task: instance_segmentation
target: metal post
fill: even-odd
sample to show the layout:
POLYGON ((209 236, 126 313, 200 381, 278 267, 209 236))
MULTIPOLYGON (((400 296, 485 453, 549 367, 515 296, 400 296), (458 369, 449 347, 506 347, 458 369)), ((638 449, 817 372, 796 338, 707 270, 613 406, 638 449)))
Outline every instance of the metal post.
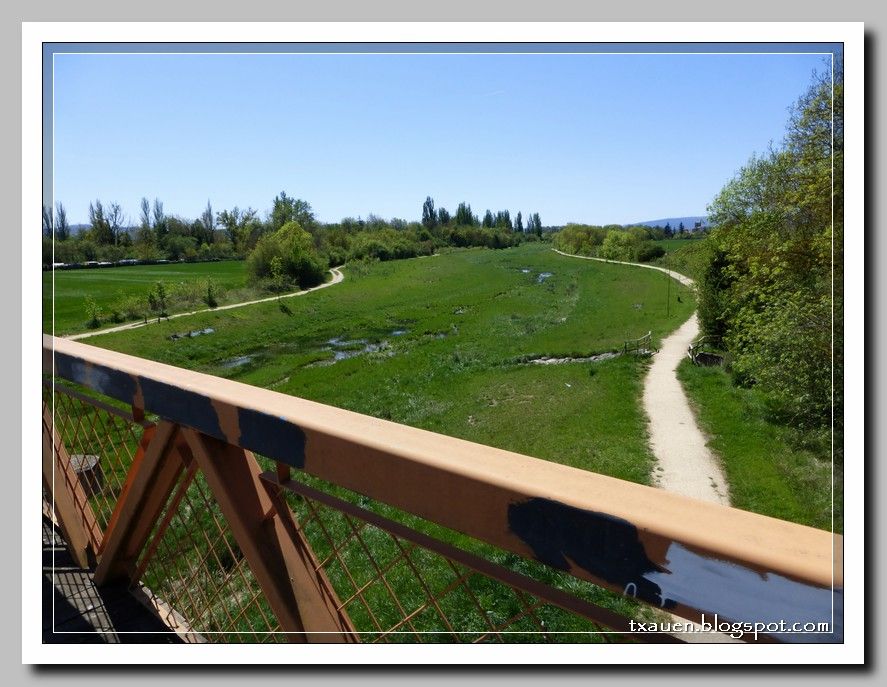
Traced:
POLYGON ((670 285, 671 279, 670 275, 666 271, 667 285, 667 317, 671 316, 670 315, 670 285))

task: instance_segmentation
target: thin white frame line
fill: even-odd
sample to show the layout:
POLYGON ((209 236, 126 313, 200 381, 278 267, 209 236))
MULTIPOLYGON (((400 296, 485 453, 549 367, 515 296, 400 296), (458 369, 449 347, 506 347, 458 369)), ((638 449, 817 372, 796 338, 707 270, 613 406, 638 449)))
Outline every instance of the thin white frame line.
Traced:
POLYGON ((835 514, 834 499, 835 495, 834 480, 835 470, 834 459, 835 437, 835 369, 834 363, 835 343, 835 310, 834 287, 834 262, 835 230, 834 217, 835 180, 834 165, 835 139, 834 135, 835 67, 835 57, 832 53, 831 62, 831 89, 830 94, 831 116, 831 136, 830 140, 831 158, 831 251, 831 274, 830 287, 831 295, 831 372, 830 376, 831 388, 830 398, 831 402, 831 460, 830 489, 832 506, 831 511, 831 557, 832 579, 831 612, 832 626, 834 627, 835 607, 835 514))
MULTIPOLYGON (((831 62, 831 281, 831 477, 830 481, 832 550, 831 563, 831 625, 834 629, 835 556, 834 461, 834 390, 835 386, 834 371, 834 200, 834 72, 835 52, 623 52, 587 52, 583 51, 555 52, 498 52, 494 51, 474 52, 430 52, 426 51, 368 52, 329 52, 325 51, 305 52, 158 52, 103 52, 99 51, 79 52, 58 52, 52 51, 52 198, 54 203, 55 193, 55 176, 54 172, 55 150, 55 59, 57 55, 146 56, 217 56, 226 55, 249 56, 323 55, 336 56, 352 55, 359 56, 426 55, 430 56, 471 55, 511 56, 540 55, 562 56, 579 55, 682 56, 688 55, 711 56, 773 56, 777 55, 790 56, 830 56, 831 62)), ((52 275, 53 307, 53 336, 55 336, 55 269, 52 275)), ((53 397, 52 401, 53 429, 55 420, 55 378, 53 374, 53 397)), ((55 230, 51 225, 52 255, 55 263, 55 230)), ((55 551, 53 551, 53 575, 55 575, 55 551)), ((55 600, 53 596, 53 617, 55 617, 55 600)), ((55 471, 53 471, 53 488, 55 491, 55 471)), ((287 633, 280 631, 273 631, 268 634, 287 633)), ((241 634, 239 631, 220 634, 241 634)), ((55 501, 53 496, 53 514, 55 514, 55 501)), ((207 632, 199 634, 216 634, 216 632, 207 632)), ((520 634, 541 634, 537 632, 520 634)), ((53 44, 47 41, 44 46, 53 44)), ((555 631, 547 634, 560 634, 555 631)), ((818 635, 823 632, 811 632, 818 635)))
POLYGON ((537 56, 588 55, 670 56, 692 55, 707 56, 744 56, 755 55, 759 56, 776 55, 809 56, 834 56, 834 52, 663 52, 587 52, 583 51, 571 52, 427 52, 350 52, 328 51, 304 52, 138 52, 112 52, 92 51, 90 52, 53 52, 53 55, 105 55, 128 56, 153 56, 157 55, 178 56, 212 56, 227 55, 250 56, 306 55, 321 56, 327 55, 334 56, 350 55, 363 56, 391 56, 410 55, 449 56, 453 55, 516 56, 532 55, 537 56))

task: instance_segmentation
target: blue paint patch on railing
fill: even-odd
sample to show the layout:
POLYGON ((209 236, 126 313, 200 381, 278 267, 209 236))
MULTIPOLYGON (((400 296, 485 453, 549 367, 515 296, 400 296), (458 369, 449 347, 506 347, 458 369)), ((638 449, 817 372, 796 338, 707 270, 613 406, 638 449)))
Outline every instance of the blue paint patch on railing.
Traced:
POLYGON ((222 431, 217 412, 210 398, 174 385, 146 378, 138 378, 142 392, 145 408, 172 422, 194 428, 205 434, 224 440, 229 440, 222 431))
POLYGON ((284 418, 247 408, 240 408, 237 412, 240 432, 239 445, 285 463, 299 469, 304 469, 306 437, 301 428, 284 418))
POLYGON ((662 599, 660 586, 647 578, 650 573, 664 572, 663 568, 649 558, 638 536, 637 528, 629 522, 607 514, 584 510, 545 498, 533 498, 508 506, 508 522, 510 530, 532 549, 536 558, 549 566, 567 571, 571 570, 571 562, 597 578, 621 588, 631 587, 636 598, 664 608, 674 607, 674 601, 662 599))
POLYGON ((133 377, 127 373, 109 368, 94 365, 69 355, 56 353, 54 358, 55 372, 58 376, 83 385, 105 395, 127 403, 132 403, 136 394, 137 384, 133 377))
POLYGON ((130 404, 137 404, 171 422, 192 428, 204 434, 278 460, 299 469, 304 469, 306 437, 301 428, 284 418, 247 408, 237 408, 239 436, 227 436, 221 426, 217 408, 209 397, 182 387, 148 378, 133 375, 105 366, 91 364, 71 355, 55 353, 55 372, 61 377, 80 384, 112 398, 130 404))

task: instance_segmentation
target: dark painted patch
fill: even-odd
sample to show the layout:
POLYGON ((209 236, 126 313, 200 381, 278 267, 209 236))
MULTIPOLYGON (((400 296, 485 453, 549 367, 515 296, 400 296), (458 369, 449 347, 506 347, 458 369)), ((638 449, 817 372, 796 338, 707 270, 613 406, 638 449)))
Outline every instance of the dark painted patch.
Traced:
POLYGON ((300 469, 304 468, 306 437, 300 427, 279 417, 248 408, 239 408, 238 415, 240 434, 239 445, 243 447, 300 469))
MULTIPOLYGON (((537 559, 555 568, 570 571, 570 561, 587 572, 624 590, 629 585, 633 585, 629 594, 656 606, 661 605, 660 586, 644 578, 645 573, 664 572, 664 569, 649 559, 639 539, 636 527, 629 522, 603 513, 583 510, 545 498, 531 498, 524 502, 511 504, 508 509, 508 522, 510 530, 531 547, 537 559)), ((663 607, 670 608, 676 604, 668 599, 663 607)))
POLYGON ((145 409, 173 422, 195 428, 204 433, 220 439, 226 439, 222 433, 217 415, 208 397, 168 384, 149 379, 134 377, 127 373, 104 366, 90 365, 75 357, 56 353, 56 372, 58 376, 76 382, 110 397, 126 403, 134 403, 140 385, 145 409))
POLYGON ((54 356, 56 373, 60 377, 83 385, 105 395, 126 403, 133 403, 136 392, 136 383, 133 377, 127 373, 110 368, 91 365, 78 358, 65 354, 56 352, 54 356))
POLYGON ((211 436, 221 439, 226 439, 222 432, 216 411, 208 397, 176 386, 145 378, 139 379, 143 395, 145 408, 172 422, 189 426, 211 436))
POLYGON ((205 434, 243 447, 279 460, 297 468, 303 468, 305 460, 305 436, 301 428, 276 416, 249 409, 238 409, 240 437, 227 437, 223 434, 217 413, 210 398, 177 386, 146 378, 137 378, 109 367, 90 365, 75 357, 63 354, 56 354, 56 372, 61 377, 84 385, 108 396, 127 403, 133 403, 140 386, 145 409, 169 421, 191 427, 205 434))

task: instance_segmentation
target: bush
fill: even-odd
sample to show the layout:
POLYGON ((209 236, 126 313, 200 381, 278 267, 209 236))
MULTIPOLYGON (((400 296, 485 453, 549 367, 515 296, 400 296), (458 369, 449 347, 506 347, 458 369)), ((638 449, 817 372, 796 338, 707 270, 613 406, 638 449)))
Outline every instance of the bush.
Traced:
POLYGON ((637 258, 639 262, 649 262, 664 256, 666 252, 663 246, 649 242, 644 245, 642 245, 638 251, 638 256, 637 258))
POLYGON ((102 311, 100 307, 92 297, 87 296, 85 300, 86 304, 87 326, 94 329, 100 326, 101 322, 102 311))
POLYGON ((215 287, 211 279, 207 279, 205 286, 205 292, 203 300, 209 308, 216 308, 218 304, 215 287))
POLYGON ((190 236, 186 236, 175 234, 166 236, 165 246, 169 260, 179 260, 185 258, 189 251, 196 255, 196 239, 190 236))
POLYGON ((326 260, 318 253, 311 235, 300 227, 297 222, 288 222, 275 232, 260 238, 248 259, 248 270, 252 283, 273 279, 272 262, 275 258, 279 258, 285 281, 290 284, 296 284, 303 289, 322 283, 328 266, 326 260))

